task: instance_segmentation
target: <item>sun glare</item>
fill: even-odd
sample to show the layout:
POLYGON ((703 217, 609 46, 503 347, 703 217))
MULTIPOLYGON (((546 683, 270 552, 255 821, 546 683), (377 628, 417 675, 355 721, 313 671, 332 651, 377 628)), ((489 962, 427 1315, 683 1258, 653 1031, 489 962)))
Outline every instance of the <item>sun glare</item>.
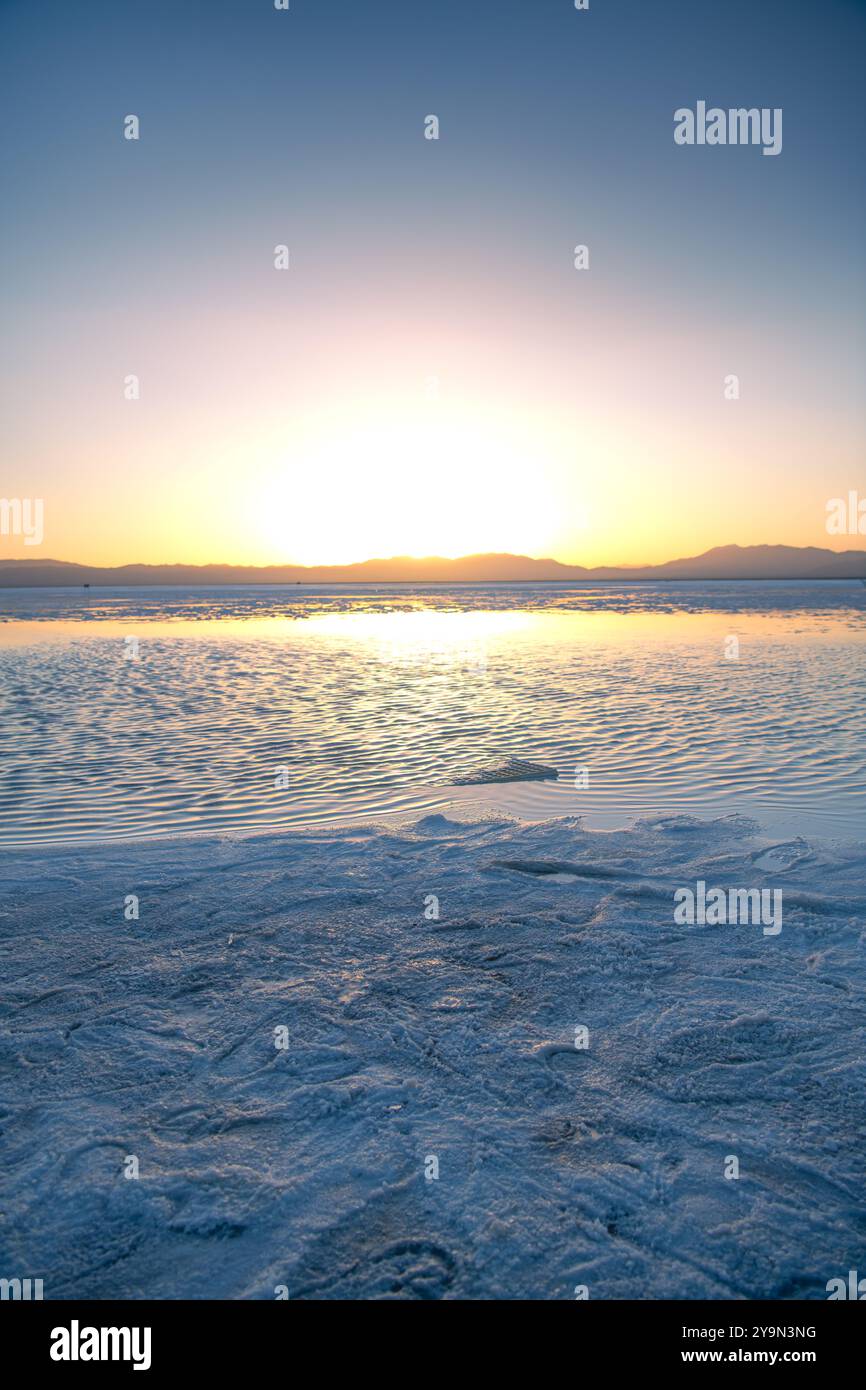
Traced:
POLYGON ((443 420, 420 416, 320 437, 293 460, 285 458, 265 472, 250 509, 249 523, 265 561, 328 564, 399 555, 454 557, 491 550, 539 553, 551 534, 552 501, 542 472, 520 440, 488 429, 471 420, 443 420))

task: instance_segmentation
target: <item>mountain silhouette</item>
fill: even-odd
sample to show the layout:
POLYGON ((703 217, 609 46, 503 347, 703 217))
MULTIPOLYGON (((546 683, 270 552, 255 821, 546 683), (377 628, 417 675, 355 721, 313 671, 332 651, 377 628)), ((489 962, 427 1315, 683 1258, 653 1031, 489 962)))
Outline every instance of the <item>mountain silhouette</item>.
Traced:
POLYGON ((0 559, 0 587, 96 585, 100 586, 268 584, 305 583, 309 584, 403 582, 415 583, 557 581, 637 581, 727 579, 866 579, 866 550, 835 551, 820 548, 777 545, 740 546, 729 545, 713 548, 700 555, 657 564, 587 567, 564 564, 553 559, 507 554, 477 554, 454 559, 433 556, 376 558, 346 565, 318 566, 281 565, 259 566, 166 564, 152 565, 134 563, 115 567, 98 567, 47 559, 0 559))

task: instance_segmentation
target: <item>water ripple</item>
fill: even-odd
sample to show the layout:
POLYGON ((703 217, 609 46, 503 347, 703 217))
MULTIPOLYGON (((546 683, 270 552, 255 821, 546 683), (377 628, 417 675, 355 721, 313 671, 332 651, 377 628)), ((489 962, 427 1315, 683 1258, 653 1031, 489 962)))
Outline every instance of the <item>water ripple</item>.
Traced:
MULTIPOLYGON (((720 585, 671 616, 645 607, 578 610, 538 604, 537 585, 525 602, 484 609, 474 591, 438 608, 428 594, 400 594, 386 613, 347 607, 347 594, 304 618, 238 621, 234 596, 214 621, 215 596, 191 596, 195 622, 157 622, 149 591, 120 623, 106 611, 98 623, 40 618, 25 603, 21 623, 0 628, 0 705, 4 743, 0 775, 0 844, 10 845, 328 822, 425 807, 484 795, 529 817, 572 812, 623 819, 649 812, 756 810, 771 818, 822 819, 828 831, 861 833, 866 802, 866 712, 862 613, 855 607, 827 608, 823 585, 812 611, 791 606, 768 610, 767 585, 733 611, 721 607, 720 585), (510 759, 556 771, 557 780, 474 788, 478 767, 504 765, 510 759), (730 635, 740 643, 737 660, 724 656, 730 635), (138 638, 138 659, 128 659, 130 631, 138 638)), ((56 614, 64 601, 48 594, 46 612, 56 614)))

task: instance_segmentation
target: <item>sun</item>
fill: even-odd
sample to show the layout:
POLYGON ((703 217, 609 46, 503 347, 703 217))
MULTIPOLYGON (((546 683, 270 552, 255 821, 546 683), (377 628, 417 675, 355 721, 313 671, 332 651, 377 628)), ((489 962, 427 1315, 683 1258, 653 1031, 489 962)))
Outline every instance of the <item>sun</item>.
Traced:
POLYGON ((266 470, 249 498, 247 521, 258 549, 268 560, 309 564, 348 563, 369 558, 402 555, 455 557, 489 550, 537 554, 551 534, 552 499, 543 474, 524 439, 469 417, 455 417, 434 412, 327 431, 297 447, 266 470))

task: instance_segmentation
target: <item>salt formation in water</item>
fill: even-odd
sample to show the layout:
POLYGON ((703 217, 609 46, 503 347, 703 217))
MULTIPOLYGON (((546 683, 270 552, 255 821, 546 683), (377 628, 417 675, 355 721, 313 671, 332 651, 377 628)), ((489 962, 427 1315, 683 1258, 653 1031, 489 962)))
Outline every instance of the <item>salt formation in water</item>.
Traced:
POLYGON ((451 779, 450 784, 459 786, 510 782, 555 780, 559 777, 556 769, 510 757, 502 757, 471 772, 451 779))

